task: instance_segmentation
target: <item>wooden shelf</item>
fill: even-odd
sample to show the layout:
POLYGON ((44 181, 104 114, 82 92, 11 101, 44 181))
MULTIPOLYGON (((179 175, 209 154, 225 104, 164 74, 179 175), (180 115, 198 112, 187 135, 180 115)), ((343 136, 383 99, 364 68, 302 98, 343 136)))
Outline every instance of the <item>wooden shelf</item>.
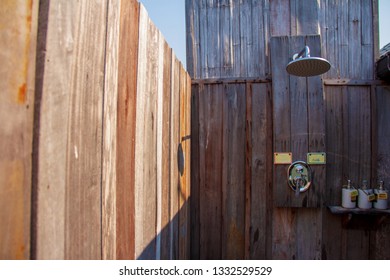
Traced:
POLYGON ((372 209, 366 209, 354 208, 350 209, 344 208, 340 206, 328 206, 328 208, 332 214, 342 215, 343 219, 342 222, 344 227, 353 228, 365 229, 369 228, 370 229, 374 229, 384 222, 384 221, 390 214, 390 209, 383 210, 371 208, 372 209))
POLYGON ((382 210, 373 208, 369 209, 351 208, 352 209, 345 208, 341 206, 328 206, 328 207, 333 214, 349 214, 368 215, 390 215, 390 209, 382 210))

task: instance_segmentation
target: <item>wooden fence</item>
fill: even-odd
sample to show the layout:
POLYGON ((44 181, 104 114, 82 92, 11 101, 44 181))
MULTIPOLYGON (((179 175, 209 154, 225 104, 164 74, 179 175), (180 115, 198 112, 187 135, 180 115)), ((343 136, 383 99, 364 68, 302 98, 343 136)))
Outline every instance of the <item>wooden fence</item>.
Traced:
POLYGON ((190 131, 190 78, 148 16, 146 10, 135 1, 59 1, 33 1, 31 6, 25 1, 11 1, 1 8, 1 56, 1 73, 7 74, 1 83, 0 178, 1 225, 0 230, 0 259, 184 259, 189 257, 190 131))
POLYGON ((387 136, 389 86, 375 79, 375 60, 378 56, 378 4, 376 0, 349 1, 345 0, 309 1, 298 0, 252 1, 224 0, 186 0, 188 71, 193 78, 192 145, 192 238, 191 258, 274 259, 389 259, 389 216, 354 216, 348 223, 347 216, 331 214, 327 206, 341 205, 341 187, 350 179, 358 186, 364 178, 374 187, 379 179, 388 180, 388 162, 389 150, 387 136), (298 198, 288 189, 286 175, 288 165, 274 166, 273 152, 293 152, 293 160, 306 160, 307 152, 327 152, 326 165, 313 166, 314 182, 312 189, 298 198), (331 62, 332 69, 321 77, 297 78, 287 75, 285 68, 294 53, 299 52, 306 43, 310 46, 313 56, 323 56, 331 62), (217 230, 206 231, 207 225, 217 225, 217 230))

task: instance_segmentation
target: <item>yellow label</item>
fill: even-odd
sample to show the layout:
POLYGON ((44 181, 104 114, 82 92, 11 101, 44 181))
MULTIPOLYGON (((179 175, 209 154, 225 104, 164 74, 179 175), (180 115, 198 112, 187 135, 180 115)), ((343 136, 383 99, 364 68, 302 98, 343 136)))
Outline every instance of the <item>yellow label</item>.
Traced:
POLYGON ((352 199, 352 197, 357 197, 358 195, 358 191, 357 190, 353 190, 353 192, 352 190, 350 194, 352 199))
POLYGON ((292 162, 292 153, 274 153, 274 164, 291 164, 292 162))
POLYGON ((380 200, 387 200, 388 198, 388 194, 386 193, 381 193, 377 194, 377 199, 380 200))
POLYGON ((322 152, 318 153, 308 153, 307 156, 307 160, 308 164, 326 164, 326 154, 322 152))
POLYGON ((376 198, 375 194, 372 194, 368 195, 367 199, 368 197, 368 201, 372 202, 372 200, 373 202, 376 198))

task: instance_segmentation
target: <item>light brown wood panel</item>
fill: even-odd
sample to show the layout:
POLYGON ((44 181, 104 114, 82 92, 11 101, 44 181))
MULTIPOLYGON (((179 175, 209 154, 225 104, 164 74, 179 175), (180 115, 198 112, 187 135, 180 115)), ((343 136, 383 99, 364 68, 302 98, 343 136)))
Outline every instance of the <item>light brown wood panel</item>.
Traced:
POLYGON ((190 204, 189 200, 190 194, 190 176, 191 172, 190 167, 190 145, 191 141, 190 126, 190 85, 188 82, 188 78, 187 74, 180 64, 180 138, 180 142, 178 152, 180 181, 179 198, 179 259, 188 259, 190 255, 190 242, 189 238, 190 234, 190 224, 188 218, 190 214, 190 204))
POLYGON ((180 192, 180 176, 178 164, 180 137, 180 61, 172 54, 171 91, 171 112, 170 116, 171 124, 170 132, 171 134, 170 141, 171 145, 170 160, 171 173, 170 174, 170 218, 169 231, 171 243, 170 246, 170 259, 179 259, 179 222, 180 210, 179 206, 180 192))
POLYGON ((103 133, 102 168, 102 259, 116 259, 116 223, 117 219, 116 212, 117 162, 117 114, 118 110, 117 106, 118 102, 118 79, 119 49, 121 13, 121 0, 109 1, 107 5, 107 28, 105 58, 105 70, 103 114, 103 133))
POLYGON ((0 10, 0 58, 1 62, 0 69, 1 78, 0 85, 0 120, 1 124, 0 133, 0 200, 1 210, 0 217, 1 221, 0 232, 0 259, 28 259, 30 255, 30 227, 31 205, 31 189, 32 165, 31 156, 33 149, 33 136, 35 69, 38 14, 38 3, 30 1, 3 1, 0 10))
POLYGON ((79 2, 73 4, 75 15, 74 54, 71 73, 71 82, 68 133, 65 214, 65 259, 101 259, 101 226, 101 205, 102 147, 103 103, 105 56, 105 44, 107 9, 107 2, 79 2))
POLYGON ((164 45, 164 64, 162 80, 164 81, 163 85, 162 116, 162 136, 161 143, 162 147, 160 164, 162 169, 161 172, 161 225, 161 252, 160 259, 170 259, 170 252, 171 242, 169 230, 169 224, 171 220, 170 213, 170 187, 171 159, 170 157, 172 148, 170 139, 171 135, 170 128, 172 124, 170 119, 171 113, 171 85, 172 63, 172 51, 166 43, 164 45))
POLYGON ((36 163, 37 177, 34 183, 34 190, 37 204, 34 223, 36 227, 35 234, 34 258, 41 259, 63 259, 65 255, 65 207, 68 135, 68 125, 70 109, 70 92, 72 88, 72 70, 75 53, 74 41, 76 36, 75 18, 77 14, 77 7, 70 1, 59 1, 55 3, 42 2, 40 8, 40 33, 46 32, 45 36, 39 37, 39 50, 44 54, 37 69, 37 74, 41 75, 41 88, 37 89, 37 96, 40 100, 39 105, 36 109, 36 121, 38 126, 35 131, 36 139, 36 163), (62 18, 61 14, 67 14, 66 19, 62 18), (63 40, 67 36, 67 41, 63 40))
POLYGON ((144 7, 141 6, 140 13, 138 65, 137 103, 136 124, 136 134, 135 159, 136 163, 135 172, 135 203, 136 207, 135 224, 135 234, 136 258, 143 259, 156 259, 156 247, 157 205, 158 201, 157 194, 157 131, 158 111, 157 105, 159 90, 158 74, 160 65, 159 61, 160 45, 160 33, 151 21, 144 7))

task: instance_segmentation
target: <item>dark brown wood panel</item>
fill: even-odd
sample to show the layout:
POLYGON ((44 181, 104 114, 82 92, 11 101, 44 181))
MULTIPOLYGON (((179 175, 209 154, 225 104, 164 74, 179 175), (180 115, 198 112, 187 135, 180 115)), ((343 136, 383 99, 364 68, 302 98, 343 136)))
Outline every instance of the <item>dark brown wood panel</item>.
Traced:
MULTIPOLYGON (((313 49, 313 55, 320 55, 320 36, 305 36, 285 37, 281 37, 272 37, 271 42, 272 48, 271 57, 274 62, 272 65, 273 75, 273 102, 274 112, 273 116, 274 128, 274 152, 292 152, 292 161, 306 161, 307 154, 309 151, 325 151, 324 132, 324 112, 322 83, 319 77, 312 77, 308 78, 292 76, 287 73, 285 68, 294 53, 300 52, 305 45, 310 45, 313 49), (309 150, 309 140, 311 141, 309 150)), ((321 202, 321 188, 324 184, 322 178, 324 178, 324 166, 315 168, 319 176, 316 184, 306 192, 296 197, 294 192, 287 185, 287 180, 286 176, 288 165, 274 165, 275 179, 274 197, 276 206, 281 207, 319 207, 321 202)))
POLYGON ((249 241, 249 259, 269 259, 271 255, 272 243, 272 213, 273 209, 272 192, 272 154, 272 109, 271 84, 251 84, 246 93, 247 99, 247 143, 251 146, 247 148, 247 168, 250 169, 250 178, 247 177, 247 188, 249 184, 249 196, 246 200, 246 206, 249 211, 244 219, 248 220, 249 228, 249 236, 245 236, 249 241))
POLYGON ((223 119, 222 124, 223 128, 222 151, 222 212, 222 259, 244 259, 245 233, 245 163, 246 135, 245 131, 246 107, 245 84, 238 85, 223 85, 221 93, 223 97, 222 102, 223 119))
POLYGON ((118 101, 117 114, 118 118, 117 123, 117 176, 116 199, 116 259, 135 259, 135 211, 134 207, 135 201, 134 195, 135 145, 136 111, 136 105, 138 57, 138 41, 131 38, 138 38, 139 10, 139 4, 134 1, 127 1, 121 4, 120 21, 120 34, 119 59, 122 63, 118 63, 118 101))
POLYGON ((266 163, 272 159, 272 134, 271 117, 272 111, 270 85, 266 83, 229 83, 203 84, 193 84, 193 103, 192 134, 193 143, 200 143, 197 147, 193 147, 192 162, 192 212, 192 233, 195 238, 191 244, 191 254, 192 258, 252 259, 250 258, 264 259, 271 250, 271 227, 265 225, 271 223, 270 210, 267 206, 272 205, 271 193, 272 167, 266 163))

